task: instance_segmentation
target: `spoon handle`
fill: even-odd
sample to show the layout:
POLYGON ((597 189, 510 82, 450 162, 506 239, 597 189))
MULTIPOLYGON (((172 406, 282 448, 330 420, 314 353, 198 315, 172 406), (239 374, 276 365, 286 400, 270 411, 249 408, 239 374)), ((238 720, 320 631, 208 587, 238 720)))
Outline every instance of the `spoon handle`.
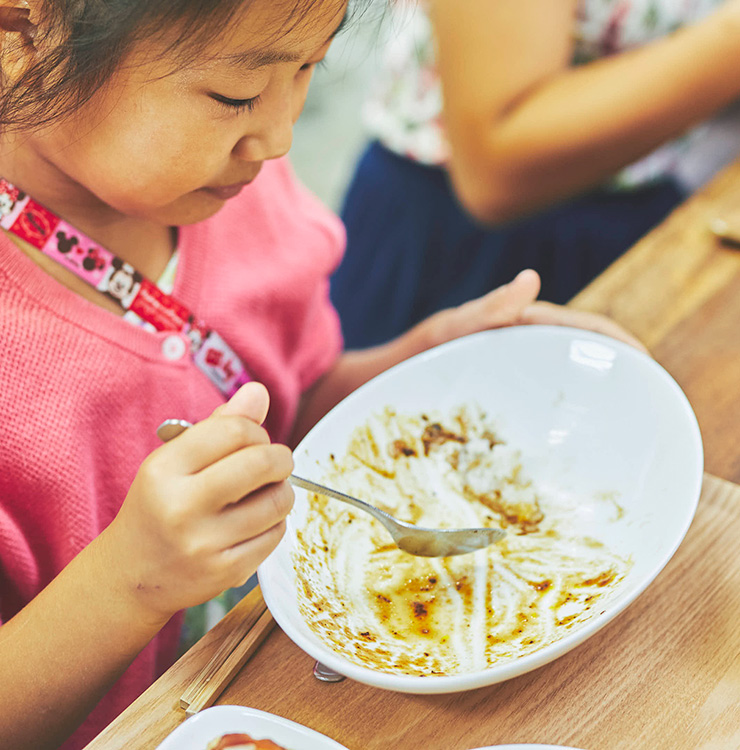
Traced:
POLYGON ((395 522, 393 518, 383 511, 365 502, 341 492, 292 474, 288 478, 288 482, 293 485, 314 493, 334 498, 349 504, 370 514, 386 526, 388 521, 395 522))
MULTIPOLYGON (((291 474, 287 480, 293 485, 312 492, 337 499, 367 512, 374 517, 390 530, 390 526, 397 527, 403 524, 385 512, 363 501, 309 480, 291 474)), ((186 420, 168 419, 157 428, 157 435, 162 441, 166 442, 176 437, 193 425, 186 420)))

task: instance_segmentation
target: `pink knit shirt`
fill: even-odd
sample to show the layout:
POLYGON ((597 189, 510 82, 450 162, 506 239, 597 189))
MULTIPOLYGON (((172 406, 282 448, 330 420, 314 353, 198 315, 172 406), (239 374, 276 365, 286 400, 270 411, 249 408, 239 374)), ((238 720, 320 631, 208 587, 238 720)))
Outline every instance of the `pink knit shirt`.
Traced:
MULTIPOLYGON (((47 275, 1 233, 0 238, 0 436, 0 624, 14 615, 114 518, 143 459, 159 444, 154 430, 166 417, 200 421, 222 402, 219 392, 190 361, 183 336, 146 331, 83 299, 47 275)), ((271 408, 266 424, 274 440, 285 440, 294 418, 300 394, 330 367, 342 348, 338 319, 328 300, 328 276, 340 260, 344 237, 340 222, 296 182, 286 161, 266 163, 257 179, 210 220, 180 229, 180 259, 173 295, 220 333, 241 357, 255 380, 265 383, 271 393, 271 408)), ((140 655, 63 749, 82 748, 167 667, 173 658, 179 623, 176 617, 140 655)))

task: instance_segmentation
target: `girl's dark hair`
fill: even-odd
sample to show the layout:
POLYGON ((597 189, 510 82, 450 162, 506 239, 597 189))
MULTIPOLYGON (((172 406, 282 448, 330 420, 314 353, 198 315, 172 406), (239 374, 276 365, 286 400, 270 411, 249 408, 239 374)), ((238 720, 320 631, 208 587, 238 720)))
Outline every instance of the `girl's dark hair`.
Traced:
MULTIPOLYGON (((33 42, 39 51, 37 61, 10 85, 0 71, 0 128, 33 128, 50 124, 70 113, 89 100, 111 77, 126 55, 137 42, 156 33, 169 42, 164 53, 176 53, 181 65, 195 58, 225 29, 236 14, 249 6, 252 0, 43 0, 43 18, 33 42), (172 30, 177 30, 176 38, 172 38, 172 30)), ((322 0, 270 0, 284 3, 287 19, 297 19, 322 0)))

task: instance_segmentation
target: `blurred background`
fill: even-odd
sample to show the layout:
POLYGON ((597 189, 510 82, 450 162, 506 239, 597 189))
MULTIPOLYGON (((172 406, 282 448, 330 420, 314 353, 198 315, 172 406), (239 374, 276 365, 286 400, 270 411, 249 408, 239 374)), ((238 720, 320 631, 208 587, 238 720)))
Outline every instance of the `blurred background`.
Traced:
POLYGON ((290 158, 301 180, 333 210, 338 211, 356 160, 367 139, 361 123, 362 106, 392 23, 388 17, 385 0, 371 0, 362 14, 358 14, 336 38, 327 56, 325 64, 318 67, 314 76, 303 113, 295 128, 290 158))

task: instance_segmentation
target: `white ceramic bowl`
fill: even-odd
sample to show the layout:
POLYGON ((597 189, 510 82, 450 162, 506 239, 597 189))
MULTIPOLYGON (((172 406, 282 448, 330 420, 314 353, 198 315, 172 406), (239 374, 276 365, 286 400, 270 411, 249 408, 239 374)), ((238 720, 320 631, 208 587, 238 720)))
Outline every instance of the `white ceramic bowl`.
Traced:
POLYGON ((482 406, 508 443, 521 449, 524 469, 539 486, 572 497, 614 492, 625 512, 623 522, 606 525, 586 507, 573 520, 583 531, 603 540, 610 550, 633 560, 632 568, 609 603, 578 629, 537 651, 478 672, 426 677, 388 674, 351 663, 324 644, 306 625, 297 606, 292 551, 308 508, 307 494, 298 490, 285 537, 259 570, 259 579, 266 602, 279 626, 300 648, 329 667, 357 681, 387 689, 413 693, 442 693, 478 688, 528 672, 564 654, 603 627, 645 590, 674 554, 691 523, 700 493, 703 469, 703 450, 697 421, 683 392, 662 367, 635 349, 604 336, 575 329, 545 326, 523 326, 486 332, 459 339, 412 358, 373 379, 340 403, 314 427, 294 452, 296 474, 322 481, 320 465, 327 465, 329 454, 344 455, 352 430, 389 405, 401 413, 450 412, 465 403, 482 406))

